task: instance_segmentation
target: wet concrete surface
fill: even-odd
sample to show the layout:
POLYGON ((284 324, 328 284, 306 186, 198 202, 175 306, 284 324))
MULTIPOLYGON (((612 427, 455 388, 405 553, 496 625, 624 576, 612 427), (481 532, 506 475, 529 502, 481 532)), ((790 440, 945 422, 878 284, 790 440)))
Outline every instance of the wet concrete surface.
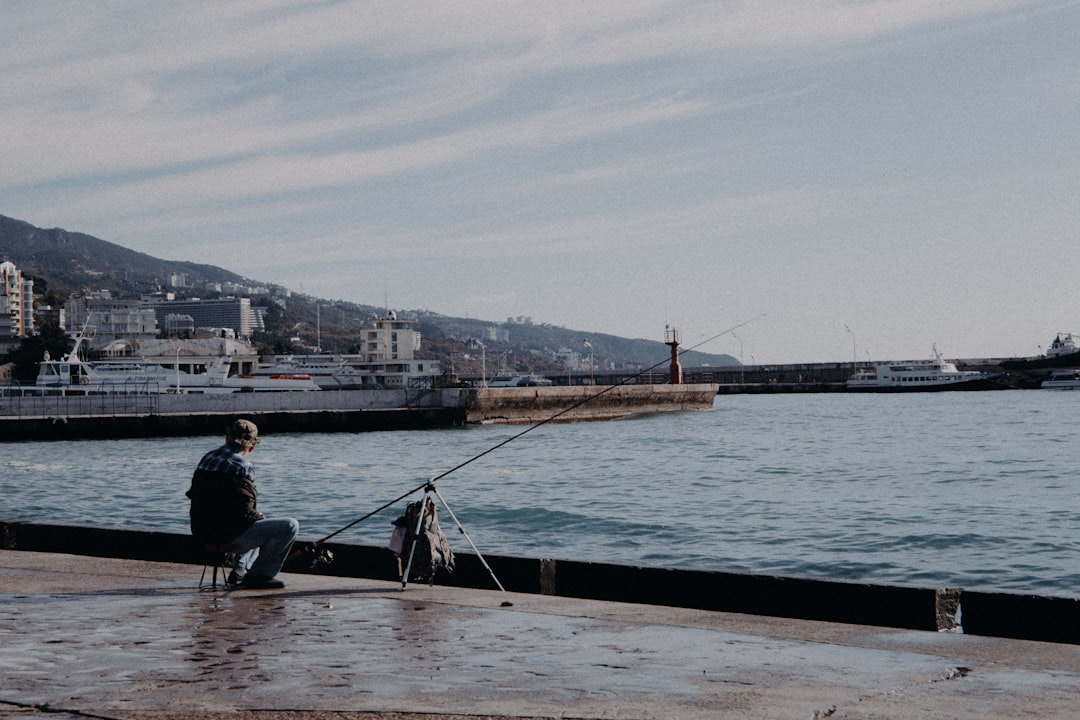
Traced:
POLYGON ((751 616, 745 615, 412 584, 312 575, 283 575, 288 587, 274 591, 199 591, 200 566, 2 550, 0 562, 0 720, 33 716, 120 718, 251 718, 261 720, 484 717, 541 718, 894 718, 1080 717, 1080 646, 751 616))

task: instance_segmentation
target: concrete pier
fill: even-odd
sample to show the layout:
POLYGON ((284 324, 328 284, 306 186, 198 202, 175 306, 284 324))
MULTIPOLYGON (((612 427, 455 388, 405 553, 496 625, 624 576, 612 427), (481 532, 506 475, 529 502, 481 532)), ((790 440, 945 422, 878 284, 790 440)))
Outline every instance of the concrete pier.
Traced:
POLYGON ((286 589, 273 591, 201 591, 198 565, 7 550, 0 551, 0 716, 7 720, 101 718, 120 720, 437 720, 529 718, 725 720, 751 718, 859 718, 984 720, 991 717, 1076 718, 1080 713, 1080 650, 1070 645, 615 602, 444 586, 409 585, 383 580, 283 573, 286 589))
POLYGON ((461 388, 209 394, 148 394, 54 395, 5 393, 0 396, 0 435, 9 441, 217 435, 230 419, 240 415, 254 419, 264 433, 289 432, 355 432, 443 427, 485 423, 532 423, 556 419, 563 422, 617 419, 644 413, 712 409, 717 390, 715 383, 690 385, 653 385, 487 388, 461 388))
POLYGON ((719 385, 712 383, 643 385, 511 387, 507 388, 483 388, 468 391, 465 406, 467 423, 484 423, 530 424, 553 419, 564 422, 572 421, 617 419, 639 414, 675 411, 712 411, 719 385))
MULTIPOLYGON (((476 555, 458 552, 455 573, 438 577, 439 584, 476 589, 502 587, 512 592, 788 618, 1037 640, 1080 646, 1080 599, 978 592, 957 588, 920 588, 716 571, 670 569, 590 562, 486 555, 487 568, 476 555)), ((75 554, 98 557, 197 564, 205 563, 204 554, 189 535, 132 529, 43 524, 0 519, 0 549, 75 554)), ((322 546, 333 553, 333 563, 315 568, 285 566, 293 572, 390 581, 398 580, 398 563, 387 548, 328 542, 322 546)))

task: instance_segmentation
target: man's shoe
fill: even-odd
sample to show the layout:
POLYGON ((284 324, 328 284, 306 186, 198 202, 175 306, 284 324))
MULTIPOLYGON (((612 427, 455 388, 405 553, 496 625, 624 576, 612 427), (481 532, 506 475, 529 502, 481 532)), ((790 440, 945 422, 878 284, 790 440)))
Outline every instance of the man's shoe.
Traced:
POLYGON ((256 574, 248 573, 240 583, 240 587, 250 589, 278 589, 286 587, 284 582, 275 578, 256 574))
POLYGON ((245 575, 243 571, 232 570, 226 580, 226 585, 230 587, 236 587, 243 583, 245 575))

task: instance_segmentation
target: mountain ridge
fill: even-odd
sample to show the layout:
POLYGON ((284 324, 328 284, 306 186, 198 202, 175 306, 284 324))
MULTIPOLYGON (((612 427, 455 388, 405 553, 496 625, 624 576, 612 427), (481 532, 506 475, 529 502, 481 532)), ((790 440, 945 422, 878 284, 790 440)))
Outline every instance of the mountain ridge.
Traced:
POLYGON ((68 293, 80 290, 86 276, 99 276, 115 282, 119 281, 119 289, 124 289, 124 275, 133 270, 152 277, 164 286, 169 274, 186 273, 200 276, 204 281, 250 283, 247 278, 215 266, 182 261, 163 260, 89 235, 60 228, 43 229, 21 220, 0 215, 0 259, 8 259, 29 274, 42 276, 49 281, 50 288, 62 290, 68 293))

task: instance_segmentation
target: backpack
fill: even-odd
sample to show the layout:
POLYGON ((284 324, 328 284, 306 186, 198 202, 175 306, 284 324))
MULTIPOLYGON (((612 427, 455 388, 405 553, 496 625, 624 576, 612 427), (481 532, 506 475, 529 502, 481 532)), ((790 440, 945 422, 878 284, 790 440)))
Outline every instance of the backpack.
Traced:
POLYGON ((394 529, 389 548, 395 553, 398 561, 399 575, 403 581, 427 581, 432 585, 439 570, 444 570, 449 573, 453 572, 455 563, 454 554, 446 537, 439 526, 435 504, 431 498, 425 496, 422 500, 409 503, 406 507, 405 514, 393 521, 394 529), (406 566, 409 562, 410 553, 413 561, 409 567, 409 578, 404 578, 403 557, 406 566), (422 507, 426 507, 417 538, 416 531, 422 507))

